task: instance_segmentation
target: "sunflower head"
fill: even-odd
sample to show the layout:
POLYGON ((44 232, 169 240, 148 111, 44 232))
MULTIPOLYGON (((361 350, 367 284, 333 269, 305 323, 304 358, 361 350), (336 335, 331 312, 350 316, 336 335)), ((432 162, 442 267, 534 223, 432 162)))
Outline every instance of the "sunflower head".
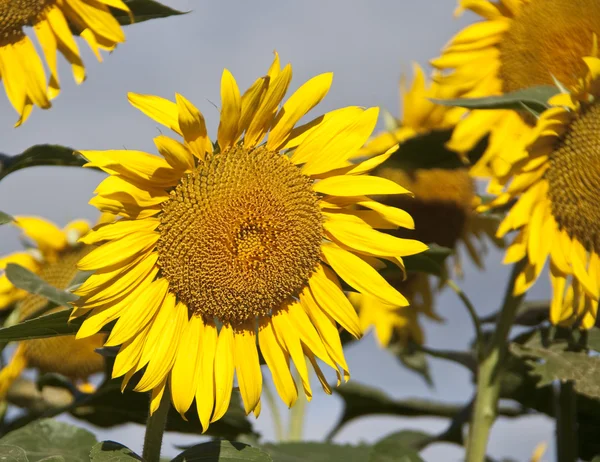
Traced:
POLYGON ((551 107, 542 113, 526 143, 526 156, 510 165, 510 174, 504 192, 490 205, 500 206, 516 200, 497 232, 501 235, 513 230, 519 231, 504 260, 510 263, 526 258, 526 266, 517 280, 515 291, 522 294, 534 283, 549 256, 553 295, 550 318, 554 324, 579 325, 588 328, 594 325, 597 313, 600 281, 600 217, 596 202, 600 191, 600 60, 594 56, 582 59, 587 72, 576 79, 577 84, 571 93, 561 93, 550 100, 551 107))
MULTIPOLYGON (((87 221, 81 220, 73 221, 62 229, 42 218, 21 216, 15 218, 15 224, 21 228, 26 239, 36 247, 26 252, 16 253, 2 258, 2 269, 9 263, 19 264, 32 271, 49 284, 60 289, 66 289, 76 274, 78 261, 90 251, 91 247, 77 243, 79 238, 90 230, 87 221)), ((104 339, 104 335, 97 335, 83 340, 76 340, 74 336, 69 336, 30 340, 20 342, 16 352, 10 363, 0 372, 0 395, 4 395, 12 382, 27 367, 35 368, 44 373, 49 372, 58 373, 75 381, 87 379, 91 375, 104 369, 104 359, 94 351, 101 346, 104 339)), ((18 313, 18 320, 24 320, 34 317, 47 305, 48 300, 40 295, 30 294, 13 286, 3 273, 0 277, 1 290, 0 295, 3 310, 14 305, 18 313)), ((56 308, 50 311, 58 311, 65 308, 56 308)))
POLYGON ((155 409, 168 385, 174 406, 183 415, 196 398, 196 408, 204 428, 222 416, 228 406, 235 374, 247 413, 259 414, 262 377, 259 361, 259 349, 273 375, 280 397, 290 407, 299 395, 290 371, 290 359, 299 372, 305 396, 312 396, 306 360, 310 362, 326 392, 331 391, 316 361, 317 357, 336 372, 339 382, 350 377, 338 334, 338 324, 356 337, 362 334, 357 314, 342 289, 340 278, 354 290, 400 306, 408 305, 405 298, 376 272, 386 258, 402 268, 402 257, 423 251, 427 247, 419 241, 394 237, 378 230, 412 225, 412 218, 402 210, 379 203, 368 196, 408 193, 394 182, 367 174, 392 154, 388 152, 353 162, 375 127, 379 110, 351 107, 335 110, 297 127, 298 121, 327 95, 333 75, 324 73, 308 81, 282 104, 293 74, 290 64, 282 68, 277 54, 267 74, 254 82, 242 95, 230 71, 224 71, 221 83, 222 108, 216 143, 210 141, 201 112, 180 94, 173 102, 156 96, 129 94, 130 102, 148 116, 176 132, 179 140, 162 135, 154 139, 161 157, 137 151, 81 151, 91 166, 99 167, 110 175, 97 189, 92 203, 102 210, 118 214, 122 218, 83 237, 83 243, 104 243, 80 261, 80 269, 97 271, 79 289, 74 316, 86 315, 77 337, 95 335, 106 323, 116 321, 105 345, 121 345, 112 376, 124 376, 124 386, 137 371, 144 371, 134 389, 153 392, 151 409, 155 409))
MULTIPOLYGON (((600 31, 600 4, 595 0, 517 0, 494 2, 490 0, 460 0, 458 12, 468 9, 484 19, 467 27, 450 40, 439 58, 433 60, 431 64, 441 72, 435 77, 440 86, 455 90, 460 97, 482 97, 498 95, 539 85, 553 85, 556 80, 571 88, 586 70, 581 58, 590 52, 600 31)), ((473 167, 472 175, 490 180, 489 193, 498 194, 509 173, 510 166, 527 155, 523 147, 524 140, 528 138, 535 121, 529 114, 508 110, 472 110, 459 122, 448 144, 449 148, 461 153, 469 152, 480 140, 489 136, 487 151, 473 167)))
POLYGON ((117 44, 123 42, 125 38, 118 21, 112 16, 109 7, 119 9, 131 13, 127 5, 121 0, 0 0, 0 77, 3 81, 8 99, 20 116, 16 126, 24 122, 29 116, 34 105, 46 109, 51 107, 50 101, 60 93, 60 86, 57 69, 57 52, 61 53, 71 64, 76 82, 81 83, 85 78, 85 69, 71 31, 76 30, 89 45, 101 62, 100 50, 113 50, 117 44), (33 27, 50 72, 50 79, 46 83, 46 75, 43 63, 31 40, 25 33, 25 27, 33 27))

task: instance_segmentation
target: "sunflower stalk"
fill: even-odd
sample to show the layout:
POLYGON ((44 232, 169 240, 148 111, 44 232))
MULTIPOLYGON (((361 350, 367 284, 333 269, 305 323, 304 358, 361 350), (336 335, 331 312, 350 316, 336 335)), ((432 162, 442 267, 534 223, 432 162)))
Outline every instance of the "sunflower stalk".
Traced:
POLYGON ((162 443, 164 433, 168 414, 170 406, 170 397, 168 393, 164 393, 161 399, 158 409, 157 408, 153 414, 149 414, 146 426, 143 448, 143 453, 142 457, 144 462, 159 462, 162 443))
POLYGON ((513 267, 501 310, 496 323, 496 329, 480 359, 477 375, 477 385, 474 406, 469 427, 469 432, 466 451, 466 462, 484 462, 486 455, 486 450, 491 428, 497 416, 501 379, 503 371, 503 363, 506 356, 508 344, 508 335, 516 317, 517 311, 524 295, 514 295, 514 288, 516 280, 526 262, 523 260, 513 266, 513 267))
POLYGON ((559 383, 556 395, 556 409, 555 413, 556 419, 556 440, 557 460, 560 462, 576 462, 578 458, 577 425, 577 415, 576 396, 573 380, 559 383))
MULTIPOLYGON (((306 398, 302 392, 298 394, 298 399, 290 411, 290 416, 288 433, 287 438, 288 441, 301 441, 303 437, 303 433, 307 402, 306 398)), ((298 390, 303 390, 300 374, 296 371, 294 374, 295 381, 298 385, 298 390)))

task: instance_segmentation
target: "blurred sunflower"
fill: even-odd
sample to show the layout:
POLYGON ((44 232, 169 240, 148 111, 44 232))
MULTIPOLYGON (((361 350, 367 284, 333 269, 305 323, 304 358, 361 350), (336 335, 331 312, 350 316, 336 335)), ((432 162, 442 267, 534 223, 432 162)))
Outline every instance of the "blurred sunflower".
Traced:
POLYGON ((551 107, 541 114, 526 146, 527 158, 514 160, 511 166, 510 181, 503 192, 491 203, 490 207, 505 206, 515 201, 498 230, 499 237, 512 230, 519 231, 506 253, 505 263, 514 263, 526 258, 526 265, 515 282, 515 294, 523 294, 534 284, 549 257, 553 296, 550 309, 550 321, 555 324, 580 326, 587 329, 594 325, 597 314, 600 279, 600 211, 598 204, 600 187, 600 58, 588 57, 582 60, 587 71, 572 87, 571 93, 562 93, 550 99, 551 107))
POLYGON ((222 108, 216 144, 210 142, 202 114, 179 93, 174 102, 155 96, 129 94, 131 104, 184 138, 182 142, 163 135, 153 139, 162 158, 138 151, 81 151, 91 166, 100 168, 111 175, 100 184, 91 203, 102 210, 117 213, 123 218, 83 237, 83 243, 107 242, 80 260, 79 269, 97 271, 76 292, 81 298, 73 315, 88 315, 78 333, 79 339, 95 334, 106 324, 116 320, 106 345, 121 345, 112 375, 124 376, 123 387, 136 372, 145 369, 134 390, 152 391, 151 412, 157 409, 168 383, 174 407, 183 415, 196 397, 196 408, 204 429, 223 415, 229 404, 235 370, 246 413, 259 413, 262 384, 259 349, 274 378, 279 395, 291 407, 299 395, 290 371, 290 358, 298 370, 306 398, 312 395, 305 356, 310 361, 326 393, 331 391, 315 358, 335 369, 339 382, 349 377, 336 323, 358 338, 361 334, 358 318, 341 287, 339 277, 352 288, 396 305, 407 305, 407 300, 374 269, 384 257, 402 266, 402 257, 424 251, 427 247, 419 241, 397 238, 376 230, 412 225, 412 218, 402 210, 380 204, 366 196, 408 193, 405 189, 388 180, 366 174, 390 156, 388 152, 359 163, 350 162, 371 135, 378 117, 378 108, 344 107, 295 128, 296 123, 327 95, 333 74, 322 74, 306 82, 280 107, 292 77, 291 65, 281 68, 277 54, 266 76, 259 78, 242 96, 230 71, 224 70, 221 83, 222 108))
MULTIPOLYGON (((473 182, 466 168, 447 169, 427 167, 419 168, 414 160, 407 162, 403 157, 403 147, 419 138, 428 141, 420 145, 415 155, 422 165, 434 165, 445 162, 449 156, 460 166, 455 153, 446 151, 444 145, 457 122, 464 113, 464 109, 433 104, 430 100, 451 98, 455 96, 434 82, 428 84, 420 67, 415 64, 415 76, 410 89, 406 90, 404 79, 400 84, 402 120, 395 121, 396 127, 373 138, 362 151, 371 155, 400 142, 400 150, 373 171, 376 175, 389 179, 411 191, 414 195, 392 196, 380 199, 382 203, 406 210, 414 220, 414 227, 389 232, 398 237, 416 239, 423 242, 453 249, 464 246, 469 256, 478 267, 482 267, 481 255, 485 250, 485 236, 493 238, 494 227, 490 220, 475 213, 475 208, 479 203, 473 182)), ((442 320, 434 311, 434 292, 427 273, 411 273, 407 275, 397 271, 388 273, 388 280, 408 298, 410 306, 394 307, 383 301, 366 295, 352 294, 350 299, 358 309, 363 330, 373 327, 377 340, 382 346, 386 346, 397 337, 404 344, 409 340, 419 344, 423 343, 424 337, 419 321, 419 314, 423 314, 434 320, 442 320)), ((455 252, 454 273, 462 274, 459 253, 455 252)))
MULTIPOLYGON (((57 288, 66 289, 77 273, 76 263, 91 250, 90 246, 78 244, 79 238, 90 230, 88 223, 83 220, 73 221, 61 230, 54 224, 40 217, 15 217, 16 225, 20 227, 25 235, 35 246, 25 251, 11 254, 0 259, 0 269, 4 270, 9 263, 19 264, 40 276, 45 281, 57 288)), ((76 340, 74 336, 67 336, 30 340, 19 342, 16 351, 8 365, 0 371, 0 396, 4 396, 12 383, 26 367, 35 368, 45 373, 50 372, 62 374, 75 382, 86 381, 89 376, 104 369, 104 358, 93 350, 102 346, 105 336, 99 334, 83 340, 76 340)), ((0 309, 7 310, 15 305, 19 321, 34 317, 49 303, 43 296, 30 294, 14 286, 3 273, 0 277, 0 309)), ((47 312, 59 311, 65 308, 59 307, 47 312)))
POLYGON ((51 107, 50 100, 56 97, 60 91, 57 67, 57 50, 71 63, 75 80, 79 85, 85 78, 85 69, 72 31, 77 31, 87 42, 101 62, 100 50, 113 50, 117 44, 125 41, 125 37, 117 20, 112 15, 108 7, 116 8, 131 13, 126 4, 121 0, 0 0, 0 77, 4 82, 5 91, 10 102, 20 116, 16 124, 17 127, 28 118, 34 104, 44 109, 51 107), (44 66, 31 40, 23 31, 26 26, 33 27, 50 72, 50 78, 47 84, 44 66))
MULTIPOLYGON (((468 9, 485 19, 480 22, 470 25, 460 32, 448 43, 441 56, 430 63, 443 72, 436 79, 441 86, 453 91, 460 97, 482 97, 502 94, 538 85, 554 85, 554 78, 568 87, 576 83, 576 76, 584 70, 581 60, 592 48, 594 35, 600 35, 600 3, 596 0, 501 0, 497 2, 486 0, 460 0, 456 14, 468 9)), ((512 162, 504 157, 513 155, 519 140, 529 136, 534 119, 509 110, 474 110, 458 123, 448 147, 462 153, 471 150, 481 138, 490 133, 488 149, 472 171, 473 176, 492 177, 490 192, 497 193, 500 188, 496 179, 508 177, 512 162)))

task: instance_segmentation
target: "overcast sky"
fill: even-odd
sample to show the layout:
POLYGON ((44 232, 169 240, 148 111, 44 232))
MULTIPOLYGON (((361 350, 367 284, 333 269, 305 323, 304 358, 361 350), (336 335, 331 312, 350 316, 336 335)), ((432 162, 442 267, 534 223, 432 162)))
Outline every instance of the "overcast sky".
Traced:
MULTIPOLYGON (((59 69, 63 89, 50 112, 37 109, 20 129, 11 128, 17 117, 2 92, 0 96, 0 153, 17 154, 33 144, 54 143, 81 149, 128 149, 153 150, 152 138, 157 135, 157 125, 129 105, 125 93, 132 91, 172 98, 178 91, 202 109, 213 137, 218 124, 219 84, 223 67, 230 69, 242 90, 266 72, 276 48, 284 63, 291 62, 294 70, 291 91, 316 74, 333 70, 335 76, 331 91, 318 110, 324 111, 347 105, 381 106, 398 115, 398 77, 410 71, 412 60, 425 65, 454 33, 474 19, 468 16, 453 20, 454 0, 352 0, 250 1, 162 0, 165 4, 181 10, 193 10, 190 14, 126 27, 127 41, 99 65, 89 50, 80 43, 88 74, 87 82, 76 87, 64 59, 59 69)), ((0 183, 0 210, 13 214, 35 214, 45 216, 62 225, 73 218, 84 217, 94 221, 98 213, 87 203, 102 175, 81 169, 33 168, 9 176, 0 183)), ((380 387, 395 398, 428 397, 465 404, 473 394, 469 374, 455 366, 432 360, 435 388, 429 389, 419 377, 397 366, 395 358, 377 348, 371 335, 346 350, 354 381, 380 387)), ((489 453, 496 458, 508 456, 526 461, 540 440, 551 442, 553 429, 549 419, 538 417, 509 421, 500 420, 493 429, 489 453)), ((464 348, 472 338, 471 325, 463 307, 451 292, 440 296, 438 311, 448 321, 442 325, 425 323, 429 346, 440 348, 464 348)), ((486 274, 479 274, 467 264, 466 277, 461 283, 482 315, 497 309, 508 273, 496 251, 489 255, 486 274)), ((400 429, 424 429, 435 433, 445 428, 446 420, 372 417, 350 423, 335 439, 339 442, 373 441, 400 429)), ((316 392, 308 411, 305 437, 320 440, 335 421, 342 407, 339 399, 316 392)), ((115 439, 140 451, 143 429, 131 426, 125 429, 98 433, 100 438, 115 439)), ((422 453, 427 461, 459 461, 463 450, 449 445, 434 445, 422 453)), ((17 233, 8 227, 0 228, 0 254, 18 249, 17 233)), ((266 405, 256 427, 266 440, 274 438, 269 411, 266 405)), ((531 298, 548 298, 549 285, 543 276, 531 293, 531 298)), ((170 436, 167 441, 167 453, 176 454, 172 444, 192 443, 194 439, 170 436)), ((545 460, 552 460, 552 447, 545 460)))

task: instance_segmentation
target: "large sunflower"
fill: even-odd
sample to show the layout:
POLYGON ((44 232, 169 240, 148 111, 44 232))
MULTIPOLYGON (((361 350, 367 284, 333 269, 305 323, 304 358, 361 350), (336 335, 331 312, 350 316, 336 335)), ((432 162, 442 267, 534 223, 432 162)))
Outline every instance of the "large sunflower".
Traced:
POLYGON ((111 50, 119 43, 124 42, 125 37, 118 22, 109 11, 109 6, 130 13, 129 7, 121 0, 0 0, 0 77, 4 82, 5 90, 9 100, 20 116, 16 126, 25 121, 30 114, 34 104, 45 109, 51 106, 50 100, 57 96, 60 90, 57 68, 57 50, 71 63, 75 80, 79 85, 85 78, 85 69, 73 36, 73 30, 77 31, 87 42, 101 62, 100 49, 111 50), (43 64, 31 40, 23 31, 26 26, 33 27, 50 72, 50 78, 47 84, 43 64))
MULTIPOLYGON (((470 10, 485 19, 467 27, 456 35, 448 44, 440 57, 432 61, 432 65, 444 72, 436 78, 439 84, 455 91, 462 97, 482 97, 502 94, 538 85, 554 85, 554 78, 568 87, 576 82, 576 76, 584 69, 580 58, 592 50, 594 34, 600 36, 600 2, 595 0, 502 0, 495 2, 487 0, 460 0, 457 15, 464 10, 470 10)), ((515 142, 529 135, 533 119, 508 110, 473 110, 458 124, 449 143, 450 148, 460 152, 470 151, 484 135, 490 134, 489 146, 485 154, 473 169, 472 175, 506 179, 515 157, 523 156, 522 150, 515 148, 515 142)), ((499 190, 497 182, 493 181, 490 186, 493 193, 499 190)))
MULTIPOLYGON (((62 230, 52 223, 41 218, 24 216, 15 218, 15 224, 21 228, 25 236, 35 246, 26 251, 13 253, 0 259, 0 269, 4 270, 9 263, 18 264, 37 274, 48 283, 60 289, 66 289, 77 272, 76 262, 91 250, 90 246, 81 245, 76 241, 90 230, 87 221, 79 220, 69 223, 62 230)), ((105 336, 100 334, 86 339, 76 340, 74 336, 69 336, 30 340, 20 342, 9 364, 0 371, 0 396, 4 396, 11 384, 26 367, 36 368, 42 372, 52 372, 62 374, 75 382, 84 381, 92 374, 103 370, 104 364, 103 358, 94 350, 101 347, 105 336)), ((4 310, 16 306, 18 319, 23 320, 36 316, 48 303, 47 299, 39 295, 32 295, 14 286, 3 273, 0 277, 0 309, 4 310)), ((63 308, 56 308, 51 311, 56 311, 63 308)))
MULTIPOLYGON (((429 99, 443 99, 453 97, 448 88, 441 87, 434 82, 428 83, 420 67, 415 65, 415 77, 410 88, 406 90, 403 79, 400 86, 402 119, 396 121, 397 127, 378 135, 365 146, 363 152, 374 153, 400 142, 400 149, 374 171, 376 175, 389 179, 411 191, 414 195, 392 196, 380 199, 384 204, 401 208, 409 212, 414 220, 414 226, 390 232, 398 237, 418 239, 423 242, 456 249, 454 271, 459 274, 461 270, 458 258, 458 248, 463 246, 475 265, 482 267, 481 256, 485 249, 485 236, 492 237, 494 231, 488 220, 473 211, 478 202, 473 182, 466 168, 442 169, 411 166, 419 162, 406 162, 402 156, 404 143, 413 142, 418 138, 425 140, 414 155, 423 157, 420 164, 427 165, 430 158, 455 157, 455 153, 446 151, 444 143, 463 113, 463 109, 433 104, 429 99)), ((397 271, 389 276, 389 281, 409 299, 410 306, 394 307, 382 300, 367 295, 353 294, 350 298, 359 311, 359 316, 363 329, 373 328, 376 337, 381 346, 387 346, 396 336, 404 343, 409 340, 421 344, 425 338, 419 322, 419 315, 423 314, 434 320, 442 320, 434 311, 434 290, 426 273, 411 273, 406 276, 397 271)))
POLYGON ((181 141, 162 135, 153 139, 162 158, 138 151, 81 151, 91 166, 100 168, 111 175, 100 184, 91 203, 103 210, 117 213, 123 218, 83 237, 85 244, 108 241, 79 261, 80 269, 97 271, 75 292, 81 296, 73 315, 88 314, 79 331, 78 338, 94 335, 105 325, 116 320, 106 345, 121 345, 112 375, 125 376, 124 385, 138 371, 145 369, 134 390, 152 392, 151 412, 156 409, 168 384, 173 405, 183 415, 194 401, 203 427, 220 418, 228 407, 235 372, 246 412, 259 414, 262 383, 258 349, 272 373, 280 398, 291 407, 299 395, 290 371, 290 358, 299 372, 306 397, 312 397, 306 359, 312 364, 326 392, 330 390, 315 358, 334 368, 339 379, 349 377, 336 323, 358 338, 361 332, 357 316, 342 289, 339 277, 352 288, 397 305, 407 305, 406 299, 374 270, 384 257, 402 267, 402 257, 423 251, 427 247, 418 241, 393 237, 373 229, 409 226, 412 221, 407 212, 372 201, 371 195, 408 193, 405 189, 388 180, 366 174, 389 156, 389 152, 356 164, 349 161, 359 151, 375 127, 379 109, 351 107, 336 110, 298 127, 293 126, 329 92, 333 74, 322 74, 305 83, 280 107, 293 73, 290 64, 281 69, 277 55, 266 76, 259 78, 242 96, 230 71, 224 70, 221 83, 221 117, 215 145, 208 138, 203 115, 179 93, 174 102, 155 96, 129 94, 129 100, 136 108, 181 136, 181 141))
POLYGON ((554 324, 579 325, 587 329, 594 325, 597 314, 600 279, 600 214, 598 204, 600 189, 600 81, 600 58, 591 57, 581 60, 588 71, 572 88, 572 92, 559 94, 550 100, 552 106, 542 113, 526 146, 527 158, 513 163, 510 170, 510 181, 502 194, 495 199, 491 206, 504 206, 516 200, 498 230, 500 237, 513 229, 518 232, 505 257, 505 263, 513 263, 526 258, 526 265, 516 281, 515 294, 522 294, 535 282, 549 257, 553 295, 550 311, 550 319, 554 324))

